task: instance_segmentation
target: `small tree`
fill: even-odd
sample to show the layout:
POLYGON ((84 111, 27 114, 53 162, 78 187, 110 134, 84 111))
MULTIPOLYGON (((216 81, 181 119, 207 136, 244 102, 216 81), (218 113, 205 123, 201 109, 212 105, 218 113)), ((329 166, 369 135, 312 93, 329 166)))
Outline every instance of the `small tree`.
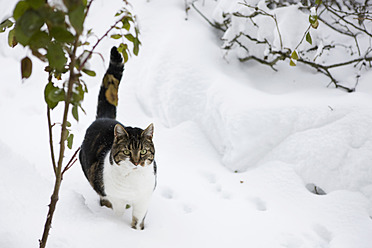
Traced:
MULTIPOLYGON (((42 237, 39 241, 40 247, 45 247, 59 195, 60 188, 64 173, 75 163, 78 149, 68 163, 64 165, 64 157, 66 146, 71 149, 74 136, 70 130, 71 124, 68 120, 70 110, 74 119, 79 120, 79 111, 84 111, 81 104, 87 91, 87 85, 81 80, 82 72, 90 76, 95 76, 95 72, 85 67, 98 45, 106 37, 121 40, 118 50, 124 56, 124 62, 128 62, 128 54, 131 55, 127 40, 131 46, 134 55, 138 55, 140 43, 139 38, 139 31, 134 17, 128 9, 129 3, 125 0, 123 2, 123 7, 115 14, 117 20, 92 46, 88 41, 92 34, 92 30, 84 30, 84 23, 94 0, 63 0, 63 6, 53 6, 45 0, 21 0, 16 5, 11 18, 3 21, 0 25, 0 32, 5 32, 6 29, 11 29, 8 34, 9 45, 14 48, 18 43, 31 50, 33 57, 46 63, 45 71, 49 74, 44 93, 47 110, 48 128, 52 167, 54 171, 55 179, 54 189, 52 195, 42 237), (64 109, 60 126, 60 132, 58 152, 55 151, 54 142, 55 138, 52 131, 57 125, 51 121, 51 113, 57 106, 63 107, 58 103, 62 103, 64 109)), ((32 70, 32 59, 26 56, 21 62, 21 72, 23 80, 31 76, 32 70)))

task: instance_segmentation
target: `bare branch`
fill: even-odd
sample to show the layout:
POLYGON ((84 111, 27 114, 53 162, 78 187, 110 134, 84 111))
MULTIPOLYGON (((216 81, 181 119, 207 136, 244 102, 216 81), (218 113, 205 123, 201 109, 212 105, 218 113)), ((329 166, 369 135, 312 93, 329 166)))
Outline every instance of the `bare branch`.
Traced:
MULTIPOLYGON (((334 44, 334 40, 327 44, 322 45, 321 52, 318 45, 313 47, 297 51, 304 42, 306 36, 314 26, 310 24, 305 31, 295 49, 301 56, 295 60, 299 63, 312 68, 329 78, 335 87, 351 92, 355 91, 359 78, 358 78, 354 88, 349 88, 341 85, 332 72, 333 69, 348 66, 352 66, 357 67, 359 63, 363 62, 359 69, 359 73, 366 66, 372 67, 372 56, 368 56, 372 50, 368 47, 365 52, 361 50, 359 39, 365 37, 364 34, 372 39, 372 35, 366 27, 363 22, 359 22, 360 27, 357 26, 355 18, 365 18, 362 20, 366 20, 371 17, 368 13, 368 8, 363 5, 366 9, 359 11, 360 4, 354 5, 346 1, 339 2, 335 1, 323 1, 323 5, 316 5, 316 16, 312 15, 332 30, 341 35, 349 36, 353 41, 349 40, 352 45, 346 44, 334 44), (332 51, 331 49, 341 46, 351 51, 350 56, 353 56, 357 50, 359 55, 357 58, 353 57, 345 61, 326 65, 324 62, 320 62, 307 58, 307 54, 317 50, 317 58, 322 56, 324 50, 332 51), (346 4, 351 12, 344 11, 346 4), (324 6, 319 13, 318 10, 321 6, 324 6)), ((291 60, 292 51, 283 47, 282 38, 278 23, 277 17, 269 11, 261 9, 256 6, 252 6, 246 1, 238 3, 253 10, 247 14, 242 14, 238 10, 227 14, 240 18, 245 18, 251 21, 256 28, 260 28, 255 21, 258 16, 267 16, 273 19, 275 23, 275 30, 273 31, 278 33, 280 40, 280 49, 273 49, 273 41, 257 35, 253 33, 242 32, 236 33, 234 38, 225 43, 224 49, 232 49, 236 45, 246 51, 248 55, 243 58, 238 59, 243 62, 252 60, 261 64, 269 66, 276 71, 275 65, 280 61, 291 60), (266 46, 265 51, 262 55, 252 54, 250 51, 261 45, 266 46), (246 38, 250 42, 245 42, 242 38, 246 38)), ((288 5, 280 5, 280 1, 267 1, 275 4, 268 8, 272 9, 279 7, 285 7, 288 5)), ((209 22, 211 26, 216 28, 220 27, 210 21, 203 14, 203 18, 209 22)), ((223 21, 227 28, 232 25, 230 19, 223 21)), ((310 6, 299 8, 310 12, 310 6)), ((198 13, 202 15, 202 13, 196 9, 198 13)))
POLYGON ((70 160, 62 171, 62 180, 63 178, 64 173, 72 167, 77 160, 77 158, 76 157, 81 148, 79 147, 75 152, 71 158, 70 160))
POLYGON ((274 71, 278 71, 277 70, 274 66, 278 60, 276 59, 272 61, 268 61, 257 57, 252 55, 244 58, 238 59, 242 62, 245 62, 250 60, 254 60, 262 64, 270 66, 274 71))
POLYGON ((372 37, 372 34, 370 33, 365 29, 363 29, 357 26, 353 23, 348 20, 343 16, 342 16, 337 13, 338 11, 333 8, 332 6, 325 4, 324 5, 324 6, 327 10, 338 18, 344 21, 344 22, 357 30, 358 30, 366 34, 371 37, 372 37))
POLYGON ((201 17, 205 20, 213 27, 224 32, 227 30, 222 27, 222 26, 215 23, 214 23, 207 18, 195 5, 194 3, 191 3, 191 6, 198 12, 201 17))
POLYGON ((279 29, 279 27, 276 16, 266 12, 266 11, 263 10, 258 8, 259 7, 251 6, 245 2, 243 3, 239 3, 247 7, 255 10, 255 13, 252 14, 251 17, 247 17, 251 19, 256 16, 260 14, 262 15, 271 17, 274 20, 278 35, 279 35, 280 45, 280 49, 283 49, 283 45, 281 33, 279 29))
POLYGON ((47 111, 48 127, 49 139, 50 149, 52 164, 55 175, 56 175, 57 171, 56 171, 57 169, 55 157, 54 152, 53 138, 52 133, 52 127, 55 126, 51 124, 51 120, 50 109, 48 105, 47 107, 47 111))

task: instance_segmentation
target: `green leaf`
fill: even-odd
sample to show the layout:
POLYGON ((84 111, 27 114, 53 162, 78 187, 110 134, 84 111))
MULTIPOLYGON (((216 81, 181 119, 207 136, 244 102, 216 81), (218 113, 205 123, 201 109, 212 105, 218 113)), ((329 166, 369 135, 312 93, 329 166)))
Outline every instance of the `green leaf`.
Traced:
POLYGON ((121 43, 117 49, 120 54, 121 52, 122 54, 123 50, 127 50, 128 48, 127 44, 121 43))
POLYGON ((21 71, 22 79, 26 78, 26 79, 30 77, 32 72, 32 62, 30 58, 28 57, 26 57, 21 60, 21 71))
POLYGON ((75 120, 78 121, 79 121, 78 110, 78 108, 75 104, 72 108, 72 114, 75 120))
POLYGON ((306 41, 310 44, 312 45, 312 39, 309 31, 306 35, 306 41))
POLYGON ((318 19, 318 16, 316 15, 309 15, 309 20, 310 24, 314 24, 318 19))
POLYGON ((84 8, 87 4, 87 0, 63 0, 63 2, 68 9, 69 11, 74 9, 78 7, 79 6, 83 6, 84 8))
POLYGON ((66 121, 66 127, 71 127, 71 123, 68 121, 66 121))
POLYGON ((68 13, 70 22, 71 24, 74 28, 77 34, 81 34, 83 30, 83 26, 85 15, 85 6, 82 4, 78 6, 70 12, 68 13))
POLYGON ((51 39, 48 34, 44 31, 38 31, 32 36, 29 42, 29 46, 30 45, 32 49, 45 48, 47 47, 51 40, 51 39))
POLYGON ((58 102, 57 103, 50 101, 49 97, 48 96, 51 90, 53 90, 54 86, 53 86, 52 82, 49 82, 46 86, 44 90, 44 99, 50 109, 54 109, 57 106, 58 102))
POLYGON ((131 34, 127 34, 125 35, 124 35, 126 39, 134 43, 135 39, 135 37, 131 34))
POLYGON ((138 36, 140 32, 139 33, 139 29, 136 25, 135 29, 136 37, 138 40, 138 36))
POLYGON ((290 62, 290 66, 296 66, 296 64, 291 58, 290 62))
POLYGON ((138 40, 136 39, 134 43, 133 52, 136 56, 138 56, 139 50, 139 44, 140 44, 138 40))
POLYGON ((16 25, 14 29, 15 31, 14 36, 15 34, 15 38, 17 41, 18 42, 24 46, 27 46, 29 44, 31 37, 28 36, 24 34, 24 33, 19 25, 16 25))
POLYGON ((118 52, 122 54, 124 59, 124 63, 126 63, 128 60, 128 58, 129 60, 127 51, 128 49, 128 45, 123 43, 121 43, 118 48, 118 50, 117 48, 118 52))
POLYGON ((38 9, 39 8, 45 4, 45 0, 26 0, 26 1, 29 5, 31 7, 34 9, 38 9))
POLYGON ((80 105, 79 106, 81 110, 82 110, 85 115, 86 115, 86 112, 84 108, 80 105))
POLYGON ((115 15, 115 17, 116 17, 122 14, 123 12, 123 10, 118 11, 115 15))
POLYGON ((53 109, 57 106, 60 101, 64 101, 65 99, 65 92, 64 90, 54 86, 52 82, 49 82, 46 86, 44 92, 44 99, 47 104, 48 104, 49 108, 53 109))
POLYGON ((128 18, 123 18, 122 21, 123 26, 122 27, 128 31, 129 31, 130 27, 130 24, 128 18))
MULTIPOLYGON (((84 93, 88 93, 88 89, 86 84, 83 80, 79 80, 81 81, 82 88, 84 93)), ((86 111, 83 110, 82 108, 83 111, 84 112, 86 111)), ((81 106, 79 107, 83 108, 81 106)))
POLYGON ((122 35, 118 34, 114 34, 110 36, 110 37, 114 39, 118 39, 122 38, 122 35))
POLYGON ((0 33, 6 32, 5 31, 6 29, 11 27, 13 26, 13 22, 8 19, 4 20, 4 21, 0 23, 0 33))
POLYGON ((66 62, 67 64, 67 59, 65 56, 65 54, 60 44, 55 43, 51 43, 48 47, 46 56, 49 62, 49 64, 51 67, 56 69, 57 71, 62 72, 64 69, 66 62))
POLYGON ((122 54, 124 59, 124 63, 126 63, 127 62, 129 58, 128 54, 126 50, 123 50, 122 54))
POLYGON ((15 38, 15 31, 13 28, 10 32, 9 30, 8 39, 8 45, 11 47, 15 47, 18 43, 15 38))
POLYGON ((297 52, 294 50, 291 55, 291 59, 295 60, 299 60, 297 59, 299 58, 297 52))
POLYGON ((317 29, 319 25, 319 23, 317 19, 315 22, 310 25, 315 29, 317 29))
POLYGON ((322 2, 322 0, 317 0, 315 1, 316 5, 320 5, 322 2))
MULTIPOLYGON (((39 14, 39 13, 34 10, 30 9, 29 9, 18 19, 17 24, 17 26, 19 26, 25 36, 30 37, 36 33, 38 31, 40 31, 40 29, 44 24, 44 22, 42 18, 39 14)), ((18 39, 17 34, 16 32, 16 37, 18 41, 18 39)))
POLYGON ((57 103, 65 100, 65 92, 64 90, 57 87, 56 87, 51 91, 49 92, 48 97, 51 101, 56 102, 57 102, 57 103))
POLYGON ((75 38, 73 34, 68 31, 66 27, 60 26, 55 26, 51 28, 50 32, 51 36, 55 38, 58 41, 62 43, 71 43, 75 38))
POLYGON ((27 9, 29 9, 30 6, 29 5, 26 1, 19 1, 16 6, 13 12, 13 17, 16 21, 24 14, 27 9))
POLYGON ((67 147, 70 149, 72 149, 73 142, 74 136, 71 132, 71 135, 70 133, 67 139, 67 147))
POLYGON ((85 69, 82 69, 83 72, 89 76, 94 77, 96 76, 96 73, 94 71, 90 70, 83 68, 85 69))
POLYGON ((54 9, 52 8, 45 8, 45 12, 41 12, 45 14, 45 19, 46 19, 49 26, 66 26, 65 21, 65 14, 63 11, 54 9))
POLYGON ((85 91, 83 88, 82 84, 77 84, 79 85, 75 86, 72 96, 71 103, 75 106, 80 106, 80 102, 83 101, 84 97, 85 91))

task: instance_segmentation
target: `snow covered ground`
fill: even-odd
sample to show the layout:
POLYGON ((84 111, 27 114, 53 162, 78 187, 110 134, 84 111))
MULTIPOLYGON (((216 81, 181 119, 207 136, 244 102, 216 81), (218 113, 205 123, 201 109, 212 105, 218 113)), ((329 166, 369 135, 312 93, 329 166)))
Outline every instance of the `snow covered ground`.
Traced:
MULTIPOLYGON (((198 15, 192 10, 186 18, 183 0, 139 0, 132 4, 139 19, 143 44, 138 58, 133 58, 127 65, 120 89, 118 119, 126 125, 145 127, 152 121, 155 125, 156 158, 158 165, 158 186, 153 196, 144 232, 130 229, 130 210, 120 219, 109 210, 100 207, 97 196, 86 180, 78 163, 65 175, 56 214, 48 243, 49 247, 218 247, 287 248, 372 248, 372 98, 371 74, 362 78, 356 92, 351 94, 327 87, 328 79, 302 67, 290 68, 285 64, 281 65, 278 72, 253 64, 241 64, 235 60, 234 54, 223 54, 218 34, 198 15), (327 195, 315 195, 308 190, 313 183, 323 189, 327 195)), ((36 247, 41 234, 53 185, 53 173, 50 165, 43 90, 46 78, 41 65, 34 61, 34 72, 30 79, 21 83, 19 72, 19 61, 28 51, 6 48, 6 35, 0 35, 0 62, 1 68, 0 101, 1 129, 0 142, 0 248, 36 247)), ((67 159, 80 144, 86 129, 94 118, 99 85, 107 65, 108 51, 115 42, 107 40, 98 48, 106 59, 106 65, 97 55, 90 65, 98 73, 96 78, 85 78, 89 88, 84 105, 87 115, 81 115, 79 124, 73 121, 74 146, 67 159)), ((88 24, 99 34, 108 27, 121 1, 117 0, 108 5, 104 0, 96 0, 88 24)), ((11 2, 0 0, 2 17, 12 10, 11 2)), ((214 1, 206 1, 203 11, 213 11, 214 1)), ((56 123, 59 116, 57 111, 54 115, 56 123)))

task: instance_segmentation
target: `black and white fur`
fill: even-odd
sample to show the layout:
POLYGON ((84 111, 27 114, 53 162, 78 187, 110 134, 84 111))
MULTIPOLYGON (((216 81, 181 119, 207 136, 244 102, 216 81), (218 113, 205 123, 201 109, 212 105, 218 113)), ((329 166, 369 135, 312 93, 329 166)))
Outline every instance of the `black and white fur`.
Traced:
POLYGON ((79 157, 84 173, 93 188, 100 197, 100 205, 112 208, 115 213, 122 215, 127 205, 132 206, 132 228, 137 229, 144 229, 144 221, 153 191, 156 185, 156 164, 154 159, 155 151, 152 141, 153 133, 153 126, 151 123, 145 130, 138 128, 126 127, 116 120, 116 106, 108 101, 107 96, 107 90, 111 87, 116 89, 116 94, 122 76, 123 68, 122 57, 114 46, 111 51, 110 65, 105 75, 99 94, 96 119, 87 130, 80 152, 79 157))

